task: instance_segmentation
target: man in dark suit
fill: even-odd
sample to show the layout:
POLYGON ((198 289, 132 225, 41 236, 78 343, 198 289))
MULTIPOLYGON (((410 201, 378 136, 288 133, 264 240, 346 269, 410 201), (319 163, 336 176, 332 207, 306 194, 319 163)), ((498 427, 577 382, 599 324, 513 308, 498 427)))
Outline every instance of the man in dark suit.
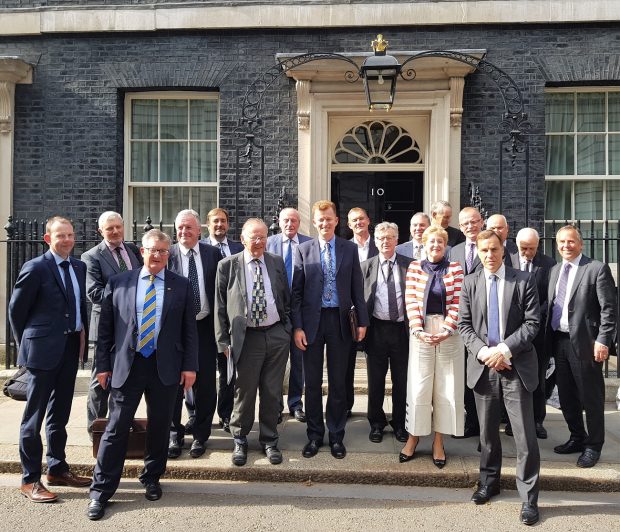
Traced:
POLYGON ((404 256, 412 260, 422 260, 426 258, 425 253, 424 246, 422 242, 422 236, 425 230, 430 226, 431 222, 430 218, 426 213, 418 212, 413 215, 410 221, 410 228, 411 240, 397 246, 395 251, 400 255, 404 256))
POLYGON ((63 485, 75 487, 87 487, 89 479, 73 475, 66 461, 65 450, 67 438, 66 427, 70 413, 79 358, 86 355, 86 265, 70 256, 75 242, 73 227, 68 219, 56 216, 47 221, 44 239, 50 248, 44 255, 26 262, 21 269, 10 300, 8 314, 14 336, 19 348, 17 365, 27 367, 29 376, 26 402, 20 429, 19 451, 23 471, 21 493, 34 502, 51 502, 57 500, 57 495, 49 491, 41 481, 42 444, 40 434, 42 422, 46 418, 48 485, 63 485))
POLYGON ((132 420, 143 396, 146 400, 148 423, 144 464, 140 479, 145 488, 145 497, 151 501, 158 500, 162 494, 159 480, 166 468, 169 431, 179 383, 187 390, 194 384, 198 367, 198 344, 193 293, 188 279, 165 269, 170 249, 170 237, 156 228, 143 235, 141 253, 144 260, 144 267, 111 277, 107 285, 102 303, 96 356, 97 376, 102 387, 110 387, 110 410, 109 421, 101 440, 90 490, 90 500, 87 511, 88 518, 94 521, 103 517, 106 504, 118 487, 123 469, 132 420))
MULTIPOLYGON (((551 269, 556 263, 554 259, 538 251, 539 237, 537 230, 530 228, 523 228, 516 235, 517 254, 510 254, 510 267, 531 273, 535 278, 538 291, 541 314, 539 331, 533 343, 537 353, 539 383, 533 394, 534 416, 537 438, 542 439, 547 439, 547 432, 543 425, 546 414, 546 393, 545 380, 550 358, 550 351, 545 345, 545 329, 548 307, 547 295, 548 297, 549 276, 551 269)), ((509 422, 504 430, 507 435, 512 436, 513 432, 509 422)))
MULTIPOLYGON (((296 248, 301 243, 312 239, 298 232, 300 224, 300 214, 295 208, 284 208, 279 215, 279 225, 282 233, 270 236, 267 241, 267 251, 283 258, 288 279, 289 287, 292 287, 292 280, 296 248)), ((301 423, 306 421, 303 405, 302 397, 304 385, 303 362, 302 353, 291 339, 290 354, 290 364, 287 405, 291 416, 301 423)), ((279 411, 283 412, 283 402, 279 411)))
POLYGON ((219 349, 228 357, 233 357, 237 373, 234 406, 230 426, 235 445, 231 460, 234 465, 241 466, 246 463, 248 447, 247 437, 254 423, 256 394, 260 392, 259 419, 259 442, 271 464, 281 464, 283 455, 278 447, 278 433, 277 428, 284 375, 291 337, 290 308, 290 292, 284 262, 280 256, 264 253, 268 231, 264 221, 251 217, 243 226, 242 239, 245 251, 227 258, 219 263, 216 284, 216 337, 219 349))
MULTIPOLYGON (((478 256, 476 245, 476 239, 483 226, 483 220, 478 210, 473 207, 464 207, 459 214, 459 225, 463 234, 465 235, 466 241, 458 244, 449 250, 448 254, 451 261, 455 261, 460 263, 466 276, 477 272, 482 269, 482 264, 478 256)), ((478 436, 480 434, 480 430, 475 400, 472 390, 468 386, 464 386, 464 404, 466 413, 463 436, 451 436, 454 438, 466 438, 478 436)), ((465 378, 467 383, 467 375, 468 367, 466 364, 465 369, 465 378)))
MULTIPOLYGON (((360 207, 355 207, 349 210, 347 217, 348 221, 348 226, 353 232, 353 236, 350 240, 357 245, 358 256, 360 263, 370 258, 378 255, 378 249, 370 233, 369 229, 371 221, 364 209, 360 207)), ((346 378, 347 410, 347 417, 351 417, 355 398, 354 384, 356 363, 358 348, 361 349, 357 342, 353 341, 351 347, 348 362, 346 378)))
POLYGON ((451 204, 447 201, 443 200, 439 200, 431 205, 431 215, 432 223, 440 226, 445 229, 448 234, 448 246, 453 247, 458 244, 465 241, 465 235, 460 230, 450 226, 451 219, 453 213, 451 204))
MULTIPOLYGON (((229 227, 229 219, 228 212, 222 208, 218 207, 211 210, 207 215, 207 224, 209 233, 208 237, 201 241, 218 248, 223 258, 242 252, 245 249, 241 243, 227 238, 227 234, 229 227)), ((234 378, 228 383, 227 374, 227 363, 224 354, 220 352, 217 355, 217 370, 219 374, 217 393, 217 410, 219 417, 219 424, 225 432, 230 432, 229 425, 233 407, 234 393, 234 378)))
MULTIPOLYGON (((105 288, 110 277, 119 273, 141 267, 143 262, 138 249, 133 243, 124 241, 124 229, 123 220, 119 213, 112 211, 106 211, 100 215, 98 222, 98 232, 103 238, 102 242, 82 254, 81 259, 87 266, 86 289, 88 298, 92 304, 89 332, 89 340, 94 342, 96 348, 100 312, 105 288)), ((96 418, 107 418, 108 408, 109 390, 105 390, 100 386, 96 377, 97 369, 93 362, 87 402, 87 430, 92 441, 92 425, 96 418)))
MULTIPOLYGON (((193 387, 194 409, 195 416, 192 430, 193 440, 190 451, 190 456, 197 459, 206 452, 206 443, 211 434, 211 427, 217 403, 216 380, 216 365, 217 349, 214 332, 214 295, 217 264, 222 257, 218 250, 199 241, 201 229, 198 212, 189 209, 178 212, 175 221, 178 243, 171 246, 168 264, 168 270, 188 278, 192 289, 198 336, 199 370, 193 387)), ((168 458, 179 458, 184 444, 185 427, 181 422, 183 403, 183 390, 180 386, 173 415, 168 453, 168 458)))
POLYGON ((368 386, 368 419, 371 428, 369 438, 371 442, 378 443, 382 441, 384 428, 388 423, 383 407, 385 396, 385 381, 389 365, 391 371, 393 407, 391 425, 397 440, 405 443, 409 437, 405 428, 408 353, 409 349, 409 329, 408 322, 405 318, 405 283, 407 270, 410 260, 396 253, 395 248, 398 241, 398 225, 388 222, 382 222, 375 227, 374 238, 380 254, 360 264, 364 281, 364 293, 370 325, 366 339, 368 386))
POLYGON ((503 243, 504 247, 504 261, 507 266, 512 266, 512 257, 518 253, 517 245, 513 241, 508 240, 509 230, 509 226, 504 215, 498 214, 494 214, 487 219, 486 225, 486 229, 494 231, 499 236, 503 243))
POLYGON ((581 234, 577 228, 569 225, 562 228, 556 234, 557 248, 563 260, 551 270, 548 289, 549 309, 547 323, 547 340, 555 355, 557 383, 561 408, 571 435, 567 442, 554 448, 558 454, 580 453, 576 466, 585 468, 592 467, 598 462, 604 441, 604 410, 605 392, 602 365, 607 358, 616 334, 616 288, 608 265, 582 255, 583 242, 581 234), (587 431, 584 425, 582 412, 585 408, 587 431))
POLYGON ((506 266, 503 262, 503 243, 495 232, 487 230, 480 233, 477 238, 478 254, 484 268, 477 273, 465 277, 461 294, 459 330, 469 354, 467 361, 467 384, 474 392, 480 423, 481 456, 479 485, 471 500, 476 504, 484 504, 500 492, 502 454, 499 430, 501 418, 501 403, 505 405, 514 432, 517 452, 516 481, 518 491, 523 502, 520 517, 523 524, 532 525, 539 520, 538 503, 540 459, 533 414, 532 393, 538 384, 537 355, 532 343, 539 329, 540 313, 536 283, 531 275, 506 266))
POLYGON ((329 388, 327 402, 326 417, 331 453, 335 458, 345 458, 346 452, 343 441, 347 416, 345 384, 349 353, 353 341, 362 341, 369 323, 365 304, 361 271, 356 247, 353 243, 335 236, 335 230, 338 220, 333 202, 323 200, 315 203, 312 208, 313 225, 318 230, 319 238, 300 244, 297 249, 292 295, 292 316, 295 343, 304 353, 303 357, 306 380, 306 410, 308 442, 301 453, 308 458, 316 455, 323 442, 325 427, 323 420, 322 391, 324 351, 326 347, 329 388), (353 305, 356 309, 358 321, 357 338, 352 337, 349 312, 353 305))

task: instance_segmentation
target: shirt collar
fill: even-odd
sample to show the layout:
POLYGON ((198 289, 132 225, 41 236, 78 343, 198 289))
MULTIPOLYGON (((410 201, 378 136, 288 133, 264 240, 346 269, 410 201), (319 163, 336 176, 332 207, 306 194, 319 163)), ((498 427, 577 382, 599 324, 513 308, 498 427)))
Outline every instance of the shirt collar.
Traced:
POLYGON ((109 250, 112 252, 116 249, 119 248, 122 250, 125 250, 124 245, 124 243, 122 242, 117 246, 112 244, 106 240, 104 239, 103 241, 109 250))
POLYGON ((329 242, 331 246, 332 250, 334 248, 335 240, 335 235, 328 241, 323 240, 321 237, 318 238, 321 249, 323 249, 324 248, 326 243, 329 242))
POLYGON ((244 261, 246 265, 250 264, 252 261, 257 259, 263 264, 265 264, 264 254, 257 258, 252 257, 252 256, 248 251, 244 249, 243 253, 244 257, 244 261))
POLYGON ((490 275, 495 275, 500 279, 505 279, 506 272, 506 268, 504 263, 500 267, 494 274, 485 268, 484 269, 485 274, 485 278, 488 279, 490 275))
POLYGON ((370 241, 372 237, 369 234, 369 236, 363 244, 360 244, 358 240, 357 240, 354 235, 353 239, 353 242, 360 248, 365 249, 369 248, 370 242, 370 241))
MULTIPOLYGON (((151 275, 147 268, 143 266, 140 271, 139 277, 142 279, 147 278, 151 275)), ((166 268, 163 268, 159 273, 155 274, 155 277, 163 281, 165 280, 165 274, 166 268)))
POLYGON ((57 265, 59 265, 63 262, 65 261, 69 261, 70 263, 70 258, 65 259, 63 258, 59 255, 54 252, 50 249, 50 252, 53 256, 57 265))
POLYGON ((468 239, 466 239, 466 246, 469 247, 472 243, 476 248, 476 242, 468 239))
POLYGON ((387 259, 384 258, 380 255, 379 254, 380 260, 381 266, 382 266, 387 262, 395 263, 396 259, 396 253, 394 253, 391 258, 387 259))
POLYGON ((213 246, 219 246, 220 243, 225 245, 228 246, 228 244, 227 237, 226 237, 220 242, 213 237, 211 236, 209 236, 210 241, 213 246))
POLYGON ((569 263, 574 266, 577 267, 578 267, 580 262, 583 255, 584 254, 579 254, 576 258, 571 261, 567 261, 563 259, 562 264, 563 266, 569 263))
MULTIPOLYGON (((283 243, 287 243, 289 241, 289 237, 287 237, 283 232, 282 237, 282 241, 283 243)), ((299 243, 298 235, 297 233, 290 239, 292 240, 296 243, 299 243)))
MULTIPOLYGON (((183 255, 188 255, 190 248, 185 247, 185 246, 180 243, 179 244, 179 248, 181 251, 183 255)), ((197 242, 195 246, 192 249, 197 253, 195 254, 199 254, 199 243, 197 242)))

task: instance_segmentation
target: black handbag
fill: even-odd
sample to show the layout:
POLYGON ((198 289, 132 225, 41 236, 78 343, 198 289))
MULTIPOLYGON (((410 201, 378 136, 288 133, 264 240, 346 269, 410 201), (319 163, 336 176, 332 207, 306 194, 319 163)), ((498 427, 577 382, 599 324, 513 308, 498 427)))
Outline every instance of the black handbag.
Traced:
POLYGON ((21 366, 14 375, 14 376, 6 380, 3 386, 3 392, 6 396, 18 401, 26 401, 28 384, 30 378, 30 374, 25 366, 21 366))

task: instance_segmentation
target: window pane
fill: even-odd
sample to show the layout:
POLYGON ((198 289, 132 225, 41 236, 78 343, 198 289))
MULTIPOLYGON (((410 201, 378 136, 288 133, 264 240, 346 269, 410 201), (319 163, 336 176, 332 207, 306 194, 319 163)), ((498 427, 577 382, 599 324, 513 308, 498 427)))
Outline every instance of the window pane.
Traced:
POLYGON ((188 138, 188 104, 187 100, 160 100, 161 127, 160 138, 163 140, 179 140, 188 138))
POLYGON ((575 181, 575 217, 577 220, 602 219, 603 191, 603 181, 575 181))
POLYGON ((162 220, 165 225, 172 226, 177 213, 181 210, 189 208, 189 189, 185 187, 164 187, 162 190, 162 207, 163 215, 162 220))
POLYGON ((551 220, 568 220, 572 218, 571 213, 571 198, 572 182, 568 181, 546 181, 546 199, 545 218, 551 220))
POLYGON ((608 131, 620 131, 620 92, 609 92, 608 95, 608 131))
POLYGON ((206 216, 209 211, 217 206, 217 189, 214 187, 203 187, 199 188, 191 188, 191 208, 198 212, 201 218, 203 224, 206 220, 206 216))
POLYGON ((584 241, 583 246, 583 253, 588 256, 597 260, 603 260, 603 240, 597 240, 603 237, 603 224, 599 223, 582 223, 580 226, 580 230, 584 241))
POLYGON ((176 181, 187 182, 187 143, 174 142, 161 143, 161 155, 160 182, 171 182, 176 181))
POLYGON ((605 93, 582 93, 577 95, 577 131, 586 131, 605 132, 605 93))
POLYGON ((159 203, 160 195, 160 188, 143 188, 137 187, 133 189, 133 214, 138 226, 140 234, 140 227, 144 224, 147 217, 150 216, 154 225, 159 222, 160 216, 160 207, 159 203))
POLYGON ((157 142, 131 142, 131 181, 157 182, 157 142))
POLYGON ((547 175, 574 175, 574 136, 570 135, 560 135, 556 136, 546 136, 546 169, 545 171, 547 175))
POLYGON ((217 164, 216 143, 212 142, 194 142, 190 144, 190 181, 199 182, 216 182, 217 178, 217 164))
POLYGON ((620 219, 620 181, 606 181, 606 218, 616 220, 620 219))
POLYGON ((158 100, 132 100, 132 139, 157 139, 157 120, 158 100))
POLYGON ((611 135, 611 133, 608 138, 609 139, 608 146, 609 154, 608 152, 609 162, 609 175, 620 175, 620 134, 611 135))
POLYGON ((577 173, 580 175, 605 175, 605 135, 585 135, 577 137, 577 173))
POLYGON ((201 139, 216 140, 217 136, 217 101, 211 100, 192 100, 190 103, 190 139, 194 140, 201 139))
POLYGON ((574 129, 574 93, 550 93, 545 95, 545 123, 546 132, 572 132, 574 129))

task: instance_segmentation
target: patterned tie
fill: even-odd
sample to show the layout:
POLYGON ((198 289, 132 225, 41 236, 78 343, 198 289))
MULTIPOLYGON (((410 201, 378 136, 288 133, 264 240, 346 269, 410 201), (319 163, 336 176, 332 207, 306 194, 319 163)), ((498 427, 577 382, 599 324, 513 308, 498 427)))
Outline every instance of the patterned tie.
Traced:
POLYGON ((260 261, 259 259, 253 259, 255 266, 253 278, 252 298, 251 309, 251 319, 257 327, 259 326, 261 321, 264 321, 267 317, 267 309, 264 283, 260 261))
POLYGON ((557 331, 560 327, 560 322, 565 301, 569 275, 571 267, 571 263, 566 263, 561 276, 552 310, 551 324, 552 330, 557 331))
POLYGON ((121 254, 121 250, 120 246, 115 248, 115 251, 117 256, 119 267, 120 272, 123 272, 128 271, 128 267, 121 254))
POLYGON ((226 254, 225 252, 224 245, 221 241, 219 244, 218 242, 218 247, 219 247, 222 258, 226 258, 226 254))
POLYGON ((398 305, 396 294, 396 290, 395 281, 394 277, 393 270, 394 263, 390 261, 386 261, 388 268, 388 273, 386 281, 388 293, 388 306, 389 316, 391 321, 398 321, 399 316, 398 305))
POLYGON ((416 260, 420 260, 420 253, 421 247, 415 244, 413 246, 414 249, 413 254, 413 259, 416 260))
POLYGON ((143 306, 143 311, 140 329, 138 348, 137 350, 143 357, 148 358, 155 351, 154 338, 155 334, 156 312, 156 301, 155 276, 150 274, 149 279, 150 283, 147 288, 145 295, 143 306))
POLYGON ((472 244, 468 244, 469 248, 466 259, 466 273, 470 273, 472 269, 474 258, 474 253, 475 243, 470 243, 472 244))
POLYGON ((498 295, 497 276, 493 274, 489 276, 491 282, 489 294, 488 323, 488 344, 490 347, 497 346, 500 342, 499 311, 498 295))
POLYGON ((65 288, 67 296, 69 309, 69 313, 68 318, 71 324, 71 331, 75 330, 77 317, 77 312, 75 298, 75 294, 72 279, 70 273, 70 262, 65 260, 60 263, 60 265, 63 269, 64 272, 65 288))
POLYGON ((289 284, 290 288, 292 284, 293 268, 292 261, 292 257, 293 239, 288 239, 288 245, 286 253, 284 259, 285 266, 289 284))
POLYGON ((198 277, 196 264, 194 256, 195 250, 191 249, 188 254, 189 258, 188 279, 189 279, 193 294, 195 313, 198 314, 201 309, 201 303, 199 285, 199 281, 198 277))
POLYGON ((333 267, 332 258, 330 250, 331 246, 329 242, 326 242, 324 247, 323 258, 324 277, 323 296, 324 301, 331 301, 333 293, 333 288, 334 274, 333 267))

